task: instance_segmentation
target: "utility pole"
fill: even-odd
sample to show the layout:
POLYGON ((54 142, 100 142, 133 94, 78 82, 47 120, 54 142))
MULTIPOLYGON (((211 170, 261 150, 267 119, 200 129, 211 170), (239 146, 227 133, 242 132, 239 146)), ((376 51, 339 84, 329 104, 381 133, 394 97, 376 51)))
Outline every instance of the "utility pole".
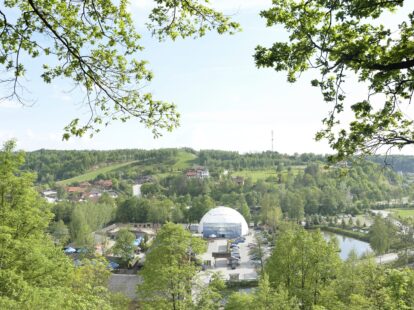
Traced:
POLYGON ((275 131, 271 130, 271 151, 274 152, 274 132, 275 131))

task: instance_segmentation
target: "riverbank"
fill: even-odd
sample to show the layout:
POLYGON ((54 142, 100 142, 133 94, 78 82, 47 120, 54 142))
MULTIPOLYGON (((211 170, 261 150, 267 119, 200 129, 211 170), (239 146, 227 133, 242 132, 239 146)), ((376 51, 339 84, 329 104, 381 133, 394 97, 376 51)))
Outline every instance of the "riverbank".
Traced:
POLYGON ((369 242, 369 237, 367 234, 355 231, 353 231, 337 227, 328 226, 324 225, 315 225, 307 229, 320 229, 321 231, 325 231, 334 233, 352 238, 362 241, 367 242, 369 242))

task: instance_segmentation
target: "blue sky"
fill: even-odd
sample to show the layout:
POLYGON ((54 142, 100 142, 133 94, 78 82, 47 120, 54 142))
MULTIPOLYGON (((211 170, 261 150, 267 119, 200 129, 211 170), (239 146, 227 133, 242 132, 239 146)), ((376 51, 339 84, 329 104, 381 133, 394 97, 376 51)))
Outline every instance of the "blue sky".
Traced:
MULTIPOLYGON (((304 74, 296 84, 287 83, 285 74, 269 69, 256 69, 252 56, 256 45, 270 45, 273 41, 286 39, 286 34, 281 28, 266 28, 264 20, 259 17, 259 11, 270 6, 270 0, 236 0, 214 1, 216 5, 242 24, 243 31, 233 36, 211 33, 200 39, 190 39, 161 43, 149 36, 144 27, 145 17, 151 5, 150 0, 135 0, 130 7, 138 28, 143 35, 142 43, 145 47, 142 58, 148 60, 156 78, 147 88, 156 98, 176 103, 181 114, 181 126, 172 133, 166 133, 161 138, 153 139, 151 132, 135 122, 114 123, 92 138, 73 138, 68 142, 61 141, 63 127, 73 118, 87 113, 87 109, 79 104, 79 95, 67 92, 71 87, 68 81, 60 80, 50 85, 43 84, 34 73, 27 76, 27 84, 31 92, 30 97, 37 99, 33 107, 20 107, 11 102, 3 102, 0 106, 0 142, 12 138, 17 138, 19 148, 29 150, 42 148, 65 149, 92 149, 190 147, 197 149, 223 149, 244 152, 269 150, 271 146, 271 130, 274 130, 274 150, 284 153, 304 152, 325 153, 331 152, 326 143, 313 141, 316 131, 321 128, 321 120, 329 110, 329 106, 322 101, 319 91, 309 85, 313 72, 304 74)), ((366 93, 362 85, 354 84, 348 85, 351 90, 350 100, 366 93)), ((35 63, 29 68, 35 70, 35 63)))

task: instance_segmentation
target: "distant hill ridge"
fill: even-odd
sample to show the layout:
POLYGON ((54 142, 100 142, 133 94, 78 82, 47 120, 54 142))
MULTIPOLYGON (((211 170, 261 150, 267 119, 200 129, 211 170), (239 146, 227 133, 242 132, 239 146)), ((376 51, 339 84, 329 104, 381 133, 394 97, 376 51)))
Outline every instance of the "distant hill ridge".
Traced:
MULTIPOLYGON (((162 177, 181 172, 195 165, 203 165, 214 171, 230 170, 235 171, 243 171, 240 175, 249 176, 248 170, 258 171, 252 177, 264 177, 269 169, 275 171, 284 167, 300 167, 312 162, 326 163, 326 156, 309 153, 289 155, 275 152, 248 153, 242 154, 233 151, 211 150, 196 151, 190 148, 171 148, 155 150, 127 149, 101 151, 93 150, 40 150, 26 153, 26 163, 24 169, 37 172, 37 183, 44 183, 57 182, 61 185, 92 180, 99 176, 109 176, 117 173, 128 178, 134 178, 134 175, 144 175, 148 174, 162 177)), ((395 171, 414 173, 414 156, 383 156, 369 157, 368 159, 381 165, 387 165, 395 171)))

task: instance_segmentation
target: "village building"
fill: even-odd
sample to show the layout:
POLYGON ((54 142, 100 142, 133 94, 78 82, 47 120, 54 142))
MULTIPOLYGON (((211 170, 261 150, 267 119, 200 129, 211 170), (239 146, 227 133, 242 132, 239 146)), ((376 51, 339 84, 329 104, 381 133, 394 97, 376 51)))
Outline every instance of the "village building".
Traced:
POLYGON ((187 170, 186 175, 187 178, 195 178, 202 179, 209 178, 209 171, 207 168, 203 167, 197 167, 195 168, 194 168, 187 170))
POLYGON ((237 185, 242 186, 243 186, 245 181, 243 177, 239 176, 235 176, 237 177, 233 177, 232 179, 237 185))
POLYGON ((47 190, 42 192, 42 196, 50 203, 54 203, 56 202, 58 198, 58 194, 57 191, 53 190, 47 190))
POLYGON ((94 185, 97 186, 107 189, 111 189, 113 185, 113 184, 112 180, 99 180, 94 182, 94 185))

